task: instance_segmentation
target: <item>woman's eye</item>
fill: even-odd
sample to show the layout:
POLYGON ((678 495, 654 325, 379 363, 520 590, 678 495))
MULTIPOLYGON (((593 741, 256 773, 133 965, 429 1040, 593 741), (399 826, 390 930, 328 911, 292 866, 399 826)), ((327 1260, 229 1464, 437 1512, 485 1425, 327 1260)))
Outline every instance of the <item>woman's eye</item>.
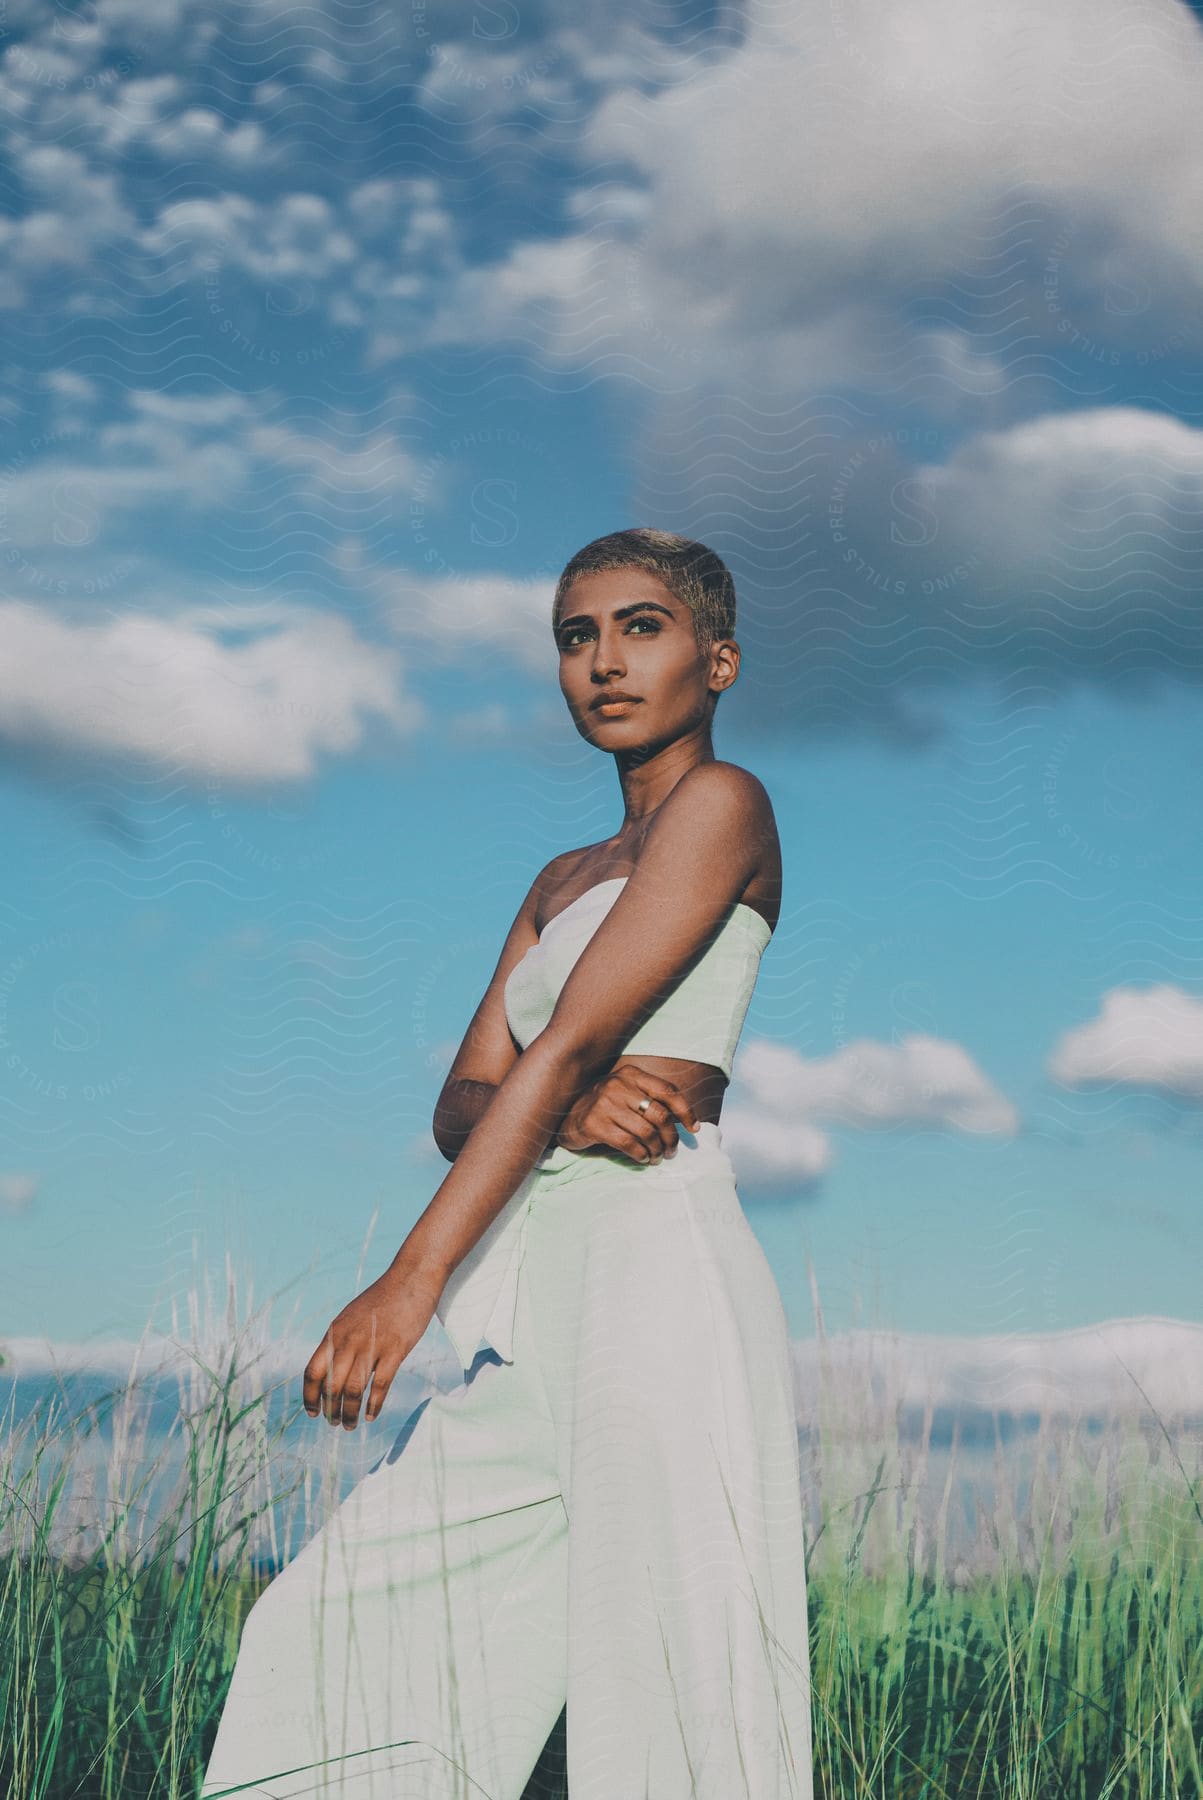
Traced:
MULTIPOLYGON (((562 632, 559 640, 561 647, 574 647, 574 640, 587 632, 588 628, 582 627, 572 627, 562 632)), ((634 618, 628 624, 625 630, 629 631, 636 626, 645 627, 653 634, 658 633, 661 628, 657 622, 649 618, 634 618)))

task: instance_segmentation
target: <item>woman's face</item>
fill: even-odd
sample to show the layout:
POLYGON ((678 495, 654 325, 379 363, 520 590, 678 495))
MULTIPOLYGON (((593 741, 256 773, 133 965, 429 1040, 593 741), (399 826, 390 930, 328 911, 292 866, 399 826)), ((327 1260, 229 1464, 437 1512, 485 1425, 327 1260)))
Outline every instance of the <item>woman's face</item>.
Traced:
POLYGON ((556 632, 560 685, 579 733, 612 753, 670 740, 708 723, 711 673, 719 673, 718 688, 730 684, 721 678, 732 652, 738 669, 738 649, 728 643, 716 670, 714 650, 706 657, 698 647, 690 611, 648 569, 628 568, 580 575, 564 596, 556 632), (631 696, 629 700, 609 708, 599 705, 610 692, 631 696))

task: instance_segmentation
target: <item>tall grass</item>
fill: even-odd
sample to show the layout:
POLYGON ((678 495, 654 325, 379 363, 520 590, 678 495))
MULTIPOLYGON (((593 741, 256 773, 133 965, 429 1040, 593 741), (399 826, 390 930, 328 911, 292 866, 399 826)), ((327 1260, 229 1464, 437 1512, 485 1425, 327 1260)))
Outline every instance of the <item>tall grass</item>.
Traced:
POLYGON ((289 1420, 268 1429, 269 1384, 263 1380, 254 1319, 215 1352, 195 1312, 177 1371, 171 1425, 154 1451, 146 1446, 151 1416, 163 1407, 158 1375, 138 1376, 136 1361, 128 1381, 73 1410, 63 1383, 48 1387, 28 1416, 5 1431, 0 1509, 0 1692, 3 1696, 0 1792, 33 1800, 68 1794, 126 1800, 132 1796, 193 1794, 237 1646, 242 1619, 265 1581, 261 1565, 280 1562, 280 1507, 301 1492, 312 1502, 308 1472, 291 1478, 281 1441, 289 1420))
MULTIPOLYGON (((961 1464, 956 1442, 934 1487, 931 1411, 916 1442, 854 1405, 833 1379, 804 1448, 816 1795, 900 1799, 1178 1800, 1203 1794, 1203 1518, 1198 1443, 1164 1425, 1148 1405, 1093 1432, 1045 1420, 1023 1452, 997 1439, 991 1505, 974 1495, 974 1534, 957 1529, 961 1464)), ((168 1428, 151 1443, 151 1420, 163 1397, 137 1369, 100 1400, 74 1409, 61 1383, 4 1430, 0 1500, 0 1793, 21 1800, 195 1800, 235 1657, 242 1621, 267 1579, 337 1504, 351 1442, 302 1416, 298 1369, 272 1382, 266 1312, 239 1323, 229 1271, 224 1332, 194 1312, 181 1346, 168 1428)), ((563 1719, 526 1794, 550 1800, 563 1795, 563 1719)), ((354 1435, 375 1458, 405 1417, 402 1405, 389 1422, 354 1435)))

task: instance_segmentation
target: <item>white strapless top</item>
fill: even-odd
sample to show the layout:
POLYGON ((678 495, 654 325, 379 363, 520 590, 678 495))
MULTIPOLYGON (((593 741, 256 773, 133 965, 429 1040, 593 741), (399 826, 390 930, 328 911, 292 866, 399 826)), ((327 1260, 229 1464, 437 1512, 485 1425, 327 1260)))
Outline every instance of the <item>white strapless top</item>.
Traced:
MULTIPOLYGON (((706 952, 628 1041, 621 1054, 675 1057, 717 1066, 730 1079, 734 1055, 755 985, 761 957, 771 937, 771 926, 755 909, 738 902, 706 952)), ((538 940, 513 969, 505 985, 504 1002, 510 1030, 523 1049, 546 1027, 568 975, 629 877, 619 876, 593 885, 547 923, 538 940)))

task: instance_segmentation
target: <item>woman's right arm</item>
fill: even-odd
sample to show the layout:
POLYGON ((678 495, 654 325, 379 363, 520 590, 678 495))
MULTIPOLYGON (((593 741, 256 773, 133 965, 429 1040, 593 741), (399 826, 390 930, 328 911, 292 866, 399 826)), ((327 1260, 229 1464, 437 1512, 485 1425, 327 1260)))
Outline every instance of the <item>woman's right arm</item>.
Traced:
MULTIPOLYGON (((547 864, 532 885, 510 929, 492 977, 447 1074, 435 1108, 432 1129, 438 1149, 453 1164, 521 1051, 510 1032, 504 1006, 504 988, 509 974, 539 937, 535 922, 539 895, 549 883, 554 887, 571 873, 577 852, 569 852, 547 864)), ((574 1127, 570 1143, 578 1149, 583 1141, 599 1148, 613 1148, 640 1164, 674 1152, 677 1143, 676 1118, 692 1130, 689 1106, 673 1083, 620 1060, 612 1071, 589 1088, 562 1125, 574 1127), (644 1095, 661 1104, 648 1118, 631 1110, 644 1095)), ((560 1142, 558 1131, 548 1139, 544 1152, 560 1142)))
POLYGON ((521 1052, 510 1032, 504 1006, 504 986, 512 970, 539 938, 535 923, 538 898, 561 859, 553 859, 533 882, 506 937, 497 965, 449 1070, 434 1110, 433 1133, 438 1147, 447 1160, 453 1163, 500 1085, 521 1052))

